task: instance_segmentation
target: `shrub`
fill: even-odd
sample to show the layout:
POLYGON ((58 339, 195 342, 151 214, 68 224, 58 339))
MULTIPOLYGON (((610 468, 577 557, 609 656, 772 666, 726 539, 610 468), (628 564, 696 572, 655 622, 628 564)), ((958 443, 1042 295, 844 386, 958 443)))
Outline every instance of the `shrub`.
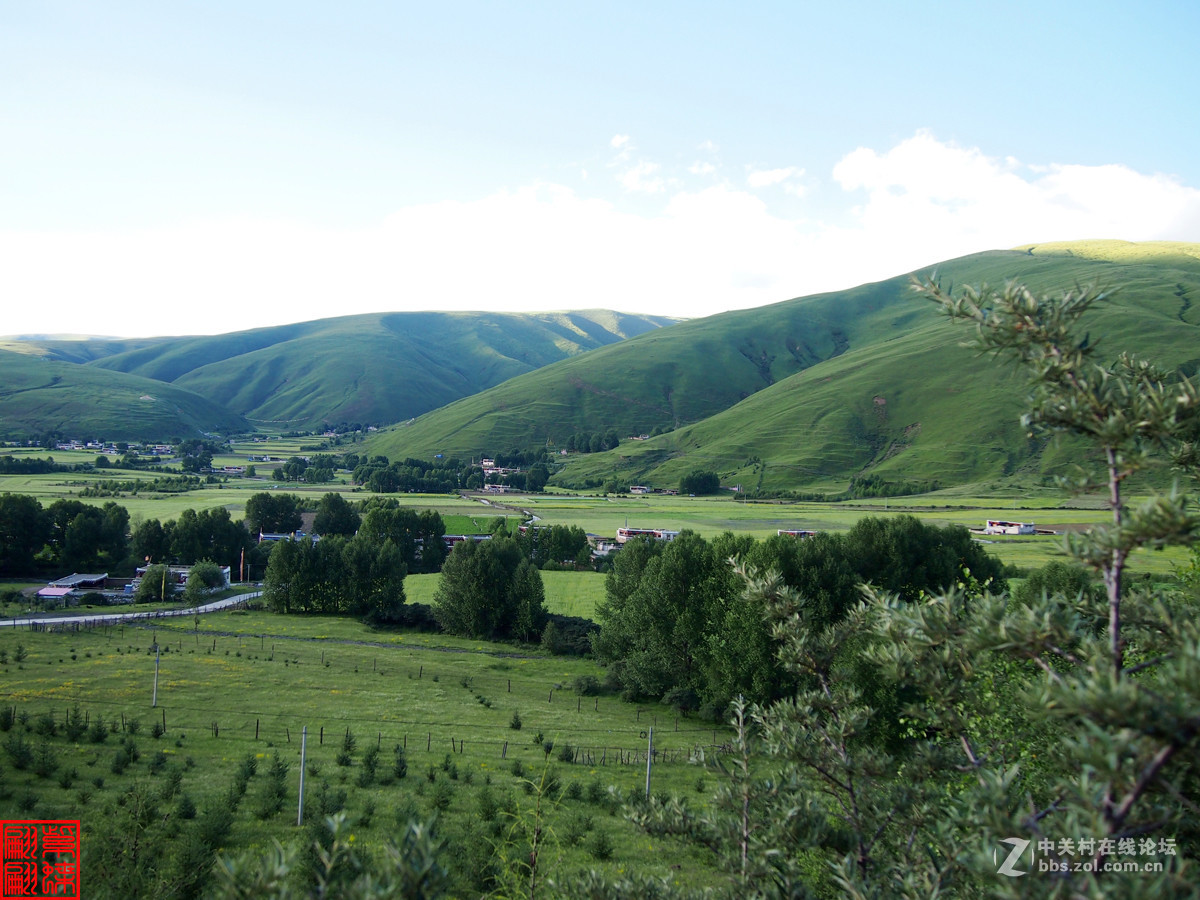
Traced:
POLYGON ((612 857, 614 846, 611 838, 606 830, 597 828, 589 844, 588 848, 593 857, 600 861, 607 861, 612 857))
POLYGON ((490 822, 496 819, 498 811, 498 806, 490 787, 484 786, 478 794, 476 798, 476 803, 479 819, 485 822, 490 822))
POLYGON ((453 798, 453 789, 449 782, 445 780, 439 780, 434 783, 431 798, 431 803, 434 808, 440 812, 446 811, 451 805, 453 798))
POLYGON ((177 795, 182 788, 183 770, 177 767, 173 767, 168 773, 164 783, 160 791, 160 798, 164 800, 169 800, 177 795))
POLYGON ((181 820, 190 820, 196 817, 197 810, 195 804, 188 794, 184 793, 180 796, 175 808, 174 815, 181 820))
POLYGON ((594 780, 588 783, 586 790, 586 798, 589 803, 599 805, 603 805, 607 799, 607 793, 603 785, 598 780, 594 780))
MULTIPOLYGON (((87 732, 87 726, 85 723, 83 714, 77 706, 74 709, 68 712, 64 729, 64 733, 68 741, 76 744, 87 732)), ((0 730, 7 730, 2 728, 2 716, 0 716, 0 730)))
POLYGON ((148 767, 150 774, 157 775, 161 773, 166 766, 168 760, 165 751, 159 750, 153 754, 149 762, 148 767))
POLYGON ((394 758, 392 768, 392 773, 396 779, 402 779, 407 776, 408 766, 405 749, 400 745, 396 745, 394 749, 394 758))
POLYGON ((568 846, 577 846, 593 827, 592 817, 581 812, 577 812, 568 819, 564 835, 564 839, 568 846))
POLYGON ((600 693, 601 688, 601 684, 597 676, 590 675, 579 675, 574 680, 574 691, 578 694, 584 696, 590 696, 600 693))
POLYGON ((102 715, 98 714, 94 720, 93 720, 88 728, 87 735, 89 741, 93 743, 101 743, 105 741, 109 733, 107 726, 103 719, 102 715))
POLYGON ((34 763, 34 754, 32 746, 19 732, 13 732, 5 742, 4 748, 10 759, 14 768, 20 770, 29 769, 34 763))
POLYGON ((514 712, 509 724, 510 729, 520 731, 523 725, 522 720, 518 711, 514 711, 514 712))
POLYGON ((363 753, 362 766, 357 781, 358 787, 367 787, 375 782, 377 774, 378 760, 380 752, 378 746, 371 746, 363 753))
POLYGON ((113 774, 120 775, 127 769, 131 761, 128 752, 124 746, 120 746, 116 750, 113 758, 110 764, 110 769, 113 774))
POLYGON ((350 729, 347 728, 341 747, 336 757, 336 764, 344 767, 352 765, 352 755, 356 746, 356 741, 350 729))

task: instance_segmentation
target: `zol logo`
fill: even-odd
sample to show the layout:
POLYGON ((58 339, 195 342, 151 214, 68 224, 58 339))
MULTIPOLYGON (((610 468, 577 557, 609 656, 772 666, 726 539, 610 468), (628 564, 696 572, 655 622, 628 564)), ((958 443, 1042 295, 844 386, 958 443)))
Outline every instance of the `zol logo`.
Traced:
POLYGON ((1011 845, 1012 849, 1008 853, 1003 862, 999 862, 999 849, 993 851, 993 860, 998 863, 997 873, 1011 877, 1018 877, 1027 874, 1026 871, 1015 869, 1015 864, 1030 845, 1030 840, 1018 838, 1002 838, 1000 843, 1011 845))

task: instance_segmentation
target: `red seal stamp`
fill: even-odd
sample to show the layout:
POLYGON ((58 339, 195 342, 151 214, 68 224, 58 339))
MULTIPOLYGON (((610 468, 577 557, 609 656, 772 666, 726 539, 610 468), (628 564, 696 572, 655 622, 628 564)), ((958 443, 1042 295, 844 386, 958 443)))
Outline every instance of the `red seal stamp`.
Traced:
POLYGON ((47 900, 53 898, 80 899, 80 822, 76 820, 2 820, 0 824, 2 832, 0 900, 47 900))

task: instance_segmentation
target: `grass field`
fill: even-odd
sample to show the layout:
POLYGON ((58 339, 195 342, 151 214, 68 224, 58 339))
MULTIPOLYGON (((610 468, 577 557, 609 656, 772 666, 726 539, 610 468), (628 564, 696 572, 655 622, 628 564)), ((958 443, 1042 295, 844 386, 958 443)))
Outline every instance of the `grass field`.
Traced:
POLYGON ((264 848, 272 838, 294 840, 302 729, 307 729, 308 804, 323 793, 345 790, 348 813, 371 822, 354 828, 368 847, 395 833, 398 817, 438 813, 446 825, 475 816, 485 789, 525 810, 531 802, 523 783, 550 768, 563 786, 546 819, 554 838, 547 868, 563 872, 593 866, 615 873, 628 867, 669 876, 679 864, 701 885, 717 878, 707 853, 691 845, 634 831, 609 802, 609 787, 626 794, 645 789, 647 730, 655 725, 654 790, 686 792, 701 807, 717 776, 688 761, 700 747, 709 753, 729 736, 705 723, 676 717, 666 706, 631 706, 611 696, 582 696, 571 689, 577 676, 604 674, 593 661, 545 657, 538 652, 438 636, 377 632, 347 620, 233 612, 203 616, 198 629, 190 619, 143 628, 129 625, 60 634, 0 628, 3 680, 0 701, 19 715, 12 732, 45 749, 56 761, 53 777, 6 767, 0 811, 3 817, 80 818, 84 824, 83 863, 86 872, 89 842, 105 832, 107 804, 135 782, 155 788, 174 770, 182 771, 182 788, 200 808, 217 801, 241 759, 254 757, 261 774, 275 753, 291 766, 285 809, 261 819, 247 813, 263 776, 254 778, 228 847, 264 848), (118 730, 99 743, 37 733, 75 709, 118 730), (395 746, 407 748, 408 777, 361 785, 363 750, 382 747, 381 769, 389 769, 395 746), (141 759, 119 774, 112 766, 116 745, 136 727, 141 759), (349 767, 336 762, 348 731, 358 746, 349 767), (594 848, 605 840, 611 843, 611 859, 599 859, 594 848), (156 646, 160 649, 157 706, 153 706, 156 646), (521 730, 511 728, 514 712, 523 720, 521 730), (167 730, 156 739, 150 731, 156 724, 167 730), (28 656, 16 663, 18 643, 28 656), (554 748, 533 743, 538 734, 554 748))
MULTIPOLYGON (((605 598, 605 575, 593 572, 561 572, 547 571, 542 573, 547 611, 556 614, 595 619, 595 606, 605 598)), ((406 598, 408 602, 432 604, 440 576, 436 574, 416 574, 407 576, 405 580, 406 598)))
MULTIPOLYGON (((562 492, 498 497, 403 494, 375 495, 344 483, 321 485, 278 484, 262 478, 231 478, 227 482, 188 492, 84 499, 99 506, 112 499, 128 508, 132 521, 175 519, 183 510, 225 507, 235 519, 243 516, 247 498, 266 489, 296 494, 313 507, 325 493, 336 490, 355 502, 377 495, 417 509, 436 509, 446 521, 447 533, 487 531, 493 516, 537 516, 543 524, 575 525, 592 534, 612 537, 621 525, 693 530, 709 538, 728 530, 765 539, 780 529, 846 530, 862 517, 911 514, 931 524, 981 527, 988 517, 1034 522, 1041 528, 1065 532, 1107 519, 1100 497, 1067 497, 1052 489, 1027 489, 989 498, 967 489, 947 490, 921 496, 841 503, 736 501, 728 494, 711 497, 668 495, 602 495, 562 492)), ((136 474, 111 470, 101 473, 0 476, 0 492, 32 494, 45 506, 62 497, 77 497, 81 487, 104 478, 136 478, 136 474)), ((996 538, 987 548, 1004 561, 1024 567, 1041 565, 1060 556, 1060 537, 1042 536, 1031 538, 996 538)), ((1133 560, 1134 570, 1168 575, 1187 555, 1178 549, 1139 553, 1133 560)), ((271 447, 275 456, 299 450, 300 441, 246 446, 271 447)))

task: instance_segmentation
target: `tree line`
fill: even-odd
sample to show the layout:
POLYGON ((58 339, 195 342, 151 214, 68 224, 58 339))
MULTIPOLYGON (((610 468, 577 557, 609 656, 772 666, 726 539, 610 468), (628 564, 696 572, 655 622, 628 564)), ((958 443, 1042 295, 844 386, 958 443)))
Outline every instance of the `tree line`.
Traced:
POLYGON ((614 560, 606 581, 606 598, 596 611, 602 629, 593 641, 596 656, 608 667, 611 684, 631 700, 660 700, 683 709, 722 717, 729 702, 738 695, 760 703, 778 699, 796 687, 779 660, 766 609, 742 596, 743 586, 730 560, 761 570, 779 572, 782 582, 806 598, 814 621, 824 626, 841 620, 860 597, 859 584, 870 583, 911 603, 927 593, 948 588, 969 572, 976 578, 1003 587, 1004 566, 974 542, 966 528, 929 526, 910 516, 862 519, 846 533, 819 533, 804 540, 782 535, 761 541, 728 533, 709 540, 687 530, 670 543, 643 538, 628 541, 614 560))

